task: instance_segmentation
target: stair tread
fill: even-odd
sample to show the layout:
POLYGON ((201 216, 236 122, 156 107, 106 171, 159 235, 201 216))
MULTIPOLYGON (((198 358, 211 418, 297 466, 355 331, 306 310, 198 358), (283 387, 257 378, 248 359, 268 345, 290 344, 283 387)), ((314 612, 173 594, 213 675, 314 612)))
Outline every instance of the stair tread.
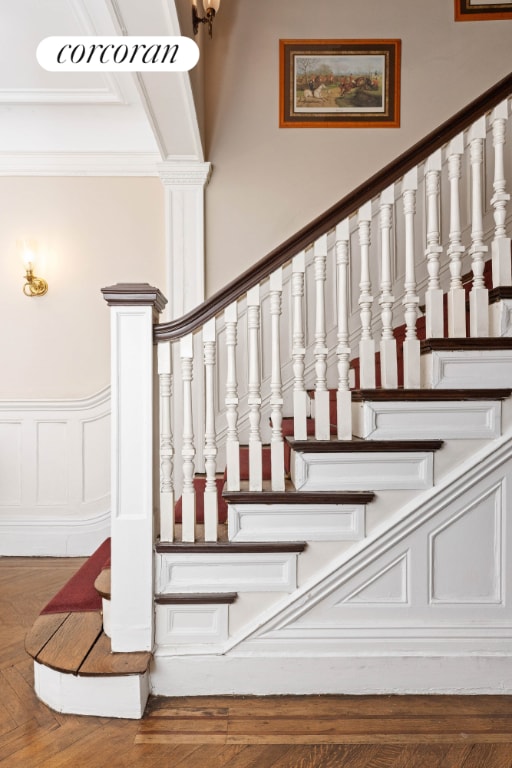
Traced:
POLYGON ((476 400, 499 400, 507 398, 512 394, 512 389, 501 388, 493 389, 489 388, 475 389, 405 389, 401 388, 395 389, 359 389, 352 392, 352 402, 360 402, 368 400, 379 401, 453 401, 476 400))
POLYGON ((338 440, 333 438, 325 441, 318 441, 313 439, 301 440, 287 439, 292 449, 298 452, 335 453, 346 453, 355 452, 360 453, 373 452, 431 451, 440 449, 445 441, 436 439, 420 440, 405 439, 387 440, 369 440, 353 436, 352 440, 338 440))
POLYGON ((238 597, 238 592, 208 593, 190 592, 192 593, 175 593, 159 594, 155 595, 155 603, 160 604, 232 604, 238 597))
POLYGON ((45 614, 38 617, 26 637, 25 646, 27 652, 35 661, 59 672, 77 674, 81 676, 129 675, 145 673, 152 655, 148 652, 126 653, 112 653, 110 639, 102 632, 102 620, 99 611, 56 614, 45 614))
POLYGON ((305 491, 297 490, 290 481, 286 482, 284 491, 272 491, 270 482, 263 482, 263 491, 250 491, 248 482, 240 482, 240 491, 230 491, 226 489, 222 493, 227 502, 240 503, 246 503, 281 504, 365 504, 371 502, 375 497, 374 492, 358 491, 305 491))
POLYGON ((35 657, 35 661, 58 671, 77 674, 90 651, 102 631, 102 618, 100 613, 95 611, 69 613, 53 635, 35 657))
POLYGON ((100 596, 104 599, 110 600, 111 596, 111 568, 106 566, 100 573, 97 577, 94 583, 94 587, 100 596))
POLYGON ((432 351, 484 350, 512 350, 512 338, 508 337, 461 337, 459 338, 433 338, 425 339, 420 342, 420 349, 422 354, 432 351))
POLYGON ((304 551, 308 544, 304 541, 286 542, 233 542, 229 541, 209 542, 200 541, 192 542, 162 542, 158 541, 156 545, 155 549, 158 554, 172 553, 176 554, 181 553, 247 553, 299 552, 304 551))
POLYGON ((112 653, 111 648, 111 641, 105 634, 101 633, 78 672, 79 676, 118 676, 139 674, 144 674, 147 670, 152 657, 151 652, 130 652, 112 653))

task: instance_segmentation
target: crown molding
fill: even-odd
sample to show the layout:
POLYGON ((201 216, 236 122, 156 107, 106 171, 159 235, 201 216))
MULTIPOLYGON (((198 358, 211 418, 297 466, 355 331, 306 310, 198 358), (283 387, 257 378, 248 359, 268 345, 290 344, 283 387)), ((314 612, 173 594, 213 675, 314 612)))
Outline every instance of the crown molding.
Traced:
POLYGON ((35 152, 33 153, 0 153, 0 176, 105 176, 120 177, 127 176, 154 177, 158 176, 157 166, 162 160, 158 153, 143 152, 125 153, 111 153, 65 152, 59 153, 35 152))

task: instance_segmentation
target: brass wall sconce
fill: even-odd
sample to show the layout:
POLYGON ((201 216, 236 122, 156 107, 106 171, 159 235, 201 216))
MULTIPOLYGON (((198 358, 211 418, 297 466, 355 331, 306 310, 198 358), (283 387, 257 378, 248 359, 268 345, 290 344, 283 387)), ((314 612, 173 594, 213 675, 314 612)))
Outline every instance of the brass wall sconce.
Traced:
POLYGON ((213 25, 213 21, 220 6, 220 0, 203 0, 203 7, 206 15, 204 17, 200 17, 197 10, 197 5, 194 3, 192 7, 192 14, 194 35, 198 35, 199 25, 200 23, 204 23, 208 24, 208 28, 209 36, 212 37, 213 25))
POLYGON ((23 291, 25 295, 31 297, 38 296, 42 296, 46 294, 48 290, 48 285, 47 281, 39 277, 34 274, 34 266, 36 254, 36 248, 32 245, 23 242, 21 255, 25 266, 25 283, 23 287, 23 291))

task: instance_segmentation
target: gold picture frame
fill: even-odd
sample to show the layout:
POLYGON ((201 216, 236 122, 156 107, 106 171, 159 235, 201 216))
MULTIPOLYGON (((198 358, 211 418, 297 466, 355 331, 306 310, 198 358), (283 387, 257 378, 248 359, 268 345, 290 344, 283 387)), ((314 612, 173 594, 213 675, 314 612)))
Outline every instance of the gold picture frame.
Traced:
POLYGON ((512 19, 512 3, 507 0, 500 2, 500 0, 492 0, 492 2, 484 2, 476 0, 454 0, 455 6, 455 21, 471 21, 494 20, 512 19))

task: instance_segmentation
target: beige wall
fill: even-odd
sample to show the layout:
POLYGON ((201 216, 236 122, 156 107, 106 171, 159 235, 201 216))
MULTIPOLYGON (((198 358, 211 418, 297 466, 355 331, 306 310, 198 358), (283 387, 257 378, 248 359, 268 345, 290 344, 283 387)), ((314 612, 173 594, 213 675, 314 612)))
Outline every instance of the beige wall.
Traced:
POLYGON ((117 282, 150 282, 158 286, 164 286, 164 230, 162 185, 158 179, 119 178, 0 178, 0 258, 2 266, 0 285, 0 308, 2 323, 0 334, 0 358, 2 362, 0 381, 0 398, 52 398, 89 396, 107 385, 110 381, 109 310, 100 292, 101 287, 117 282), (38 270, 49 282, 49 294, 40 298, 26 298, 22 292, 24 270, 16 251, 16 240, 24 236, 36 237, 46 251, 38 270))
POLYGON ((215 167, 207 193, 207 292, 212 294, 370 176, 510 71, 512 35, 512 21, 454 23, 452 0, 353 0, 349 3, 338 0, 293 0, 259 0, 255 3, 238 0, 223 0, 211 44, 204 46, 207 144, 207 158, 215 167), (402 40, 402 104, 400 129, 278 129, 278 47, 280 38, 318 39, 325 38, 398 38, 402 40))

